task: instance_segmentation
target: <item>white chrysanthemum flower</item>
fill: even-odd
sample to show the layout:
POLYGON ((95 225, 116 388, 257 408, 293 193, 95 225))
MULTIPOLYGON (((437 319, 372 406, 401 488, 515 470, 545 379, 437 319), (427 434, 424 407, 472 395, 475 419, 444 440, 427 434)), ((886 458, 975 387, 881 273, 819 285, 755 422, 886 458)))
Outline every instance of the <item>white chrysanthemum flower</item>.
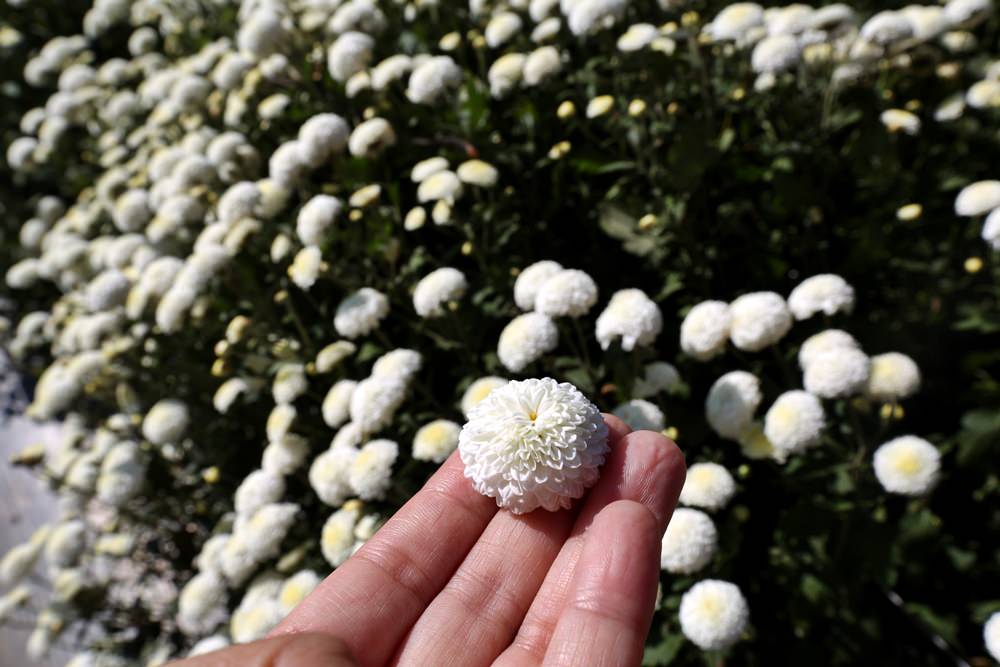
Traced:
POLYGON ((347 421, 350 415, 350 403, 351 397, 358 383, 352 380, 340 380, 332 386, 326 395, 322 403, 321 410, 324 423, 333 428, 337 428, 347 421))
POLYGON ((663 430, 666 425, 666 417, 660 408, 651 402, 641 399, 634 399, 618 405, 611 413, 627 424, 633 430, 649 430, 658 432, 663 430))
POLYGON ((234 506, 237 513, 249 516, 265 505, 279 501, 285 494, 285 482, 282 475, 260 469, 249 474, 237 488, 234 498, 234 506))
POLYGON ((34 567, 46 543, 44 539, 32 539, 27 542, 12 547, 0 561, 0 586, 8 587, 20 581, 29 574, 34 567))
POLYGON ((538 292, 535 304, 536 310, 544 315, 555 318, 565 316, 576 318, 585 315, 597 301, 598 293, 597 285, 589 275, 582 271, 574 269, 565 269, 555 274, 542 284, 538 292))
POLYGON ((520 272, 514 286, 514 297, 516 305, 523 310, 530 311, 535 309, 536 300, 541 287, 552 277, 564 269, 559 263, 549 260, 542 260, 531 265, 520 272))
POLYGON ((331 442, 330 448, 349 447, 358 447, 364 442, 366 435, 359 424, 348 422, 338 429, 331 442))
POLYGON ((730 333, 732 317, 729 305, 721 301, 705 301, 696 305, 689 311, 681 325, 680 336, 681 348, 685 353, 699 361, 706 361, 723 352, 730 333))
POLYGON ((350 339, 365 335, 377 328, 381 320, 387 316, 389 311, 389 302, 385 295, 370 287, 364 287, 343 300, 338 306, 335 314, 334 325, 339 334, 350 339))
POLYGON ((517 86, 522 80, 524 65, 527 59, 527 55, 520 53, 508 53, 497 59, 489 69, 487 76, 492 97, 501 98, 505 96, 517 86))
POLYGON ((602 348, 607 350, 615 339, 619 339, 622 350, 631 351, 637 346, 650 346, 662 330, 663 321, 660 309, 641 289, 629 288, 615 292, 595 323, 595 335, 602 348))
POLYGON ((251 558, 258 563, 274 556, 279 552, 280 543, 293 525, 293 519, 299 511, 299 506, 292 503, 272 503, 264 506, 257 510, 247 522, 242 526, 243 530, 238 532, 237 537, 241 536, 250 549, 251 558))
POLYGON ((236 401, 242 395, 249 394, 252 390, 251 384, 246 378, 235 377, 227 380, 220 385, 213 396, 213 407, 221 414, 226 414, 236 401))
POLYGON ((909 397, 919 390, 921 383, 921 376, 919 368, 913 359, 906 355, 896 352, 877 355, 871 358, 871 370, 865 391, 866 395, 877 400, 888 401, 896 401, 909 397))
POLYGON ((308 290, 315 284, 323 265, 322 253, 319 247, 312 245, 308 245, 299 251, 295 256, 292 263, 287 270, 288 275, 296 286, 304 290, 308 290))
POLYGON ((725 650, 738 641, 745 631, 749 622, 749 609, 746 601, 739 588, 734 584, 720 580, 708 579, 696 583, 682 597, 679 610, 679 618, 683 634, 691 641, 704 650, 725 650))
POLYGON ((884 126, 891 132, 902 132, 911 136, 919 133, 921 126, 921 122, 918 116, 909 111, 902 109, 887 109, 880 115, 880 119, 884 126))
POLYGON ((860 37, 865 41, 880 46, 886 46, 898 41, 911 37, 913 33, 913 25, 901 12, 887 10, 876 13, 863 24, 860 30, 860 37))
POLYGON ((187 407, 183 402, 173 399, 165 399, 156 403, 148 412, 142 421, 142 432, 144 437, 154 445, 162 445, 176 443, 182 438, 188 426, 190 419, 187 407))
POLYGON ((439 156, 435 156, 421 161, 414 165, 411 170, 410 175, 412 182, 417 183, 421 183, 437 173, 447 170, 450 165, 447 159, 439 156))
POLYGON ((406 95, 411 102, 418 104, 431 104, 438 100, 448 89, 456 87, 461 83, 462 71, 450 56, 435 56, 426 59, 415 67, 409 79, 406 95))
POLYGON ((983 225, 981 232, 981 238, 995 251, 1000 251, 1000 208, 992 211, 987 217, 983 225))
MULTIPOLYGON (((408 211, 404 219, 404 229, 407 231, 414 231, 423 227, 427 221, 427 212, 422 206, 415 206, 408 211)), ((435 204, 435 209, 437 208, 438 204, 435 204)))
POLYGON ((177 623, 182 632, 192 636, 203 635, 211 632, 226 619, 228 613, 226 608, 227 592, 225 581, 214 572, 201 572, 188 581, 181 590, 178 599, 177 623))
POLYGON ((357 348, 354 344, 348 341, 339 340, 326 346, 317 353, 315 364, 315 370, 317 374, 322 374, 327 373, 334 369, 342 361, 355 353, 357 348))
POLYGON ((520 515, 542 506, 549 511, 567 508, 598 480, 598 467, 603 464, 609 448, 607 442, 608 430, 598 409, 570 384, 545 378, 514 381, 496 389, 472 410, 468 421, 460 433, 459 450, 465 466, 465 473, 478 492, 496 499, 498 505, 520 515))
POLYGON ((1000 206, 1000 180, 983 180, 968 185, 959 192, 954 205, 955 213, 960 216, 978 216, 987 214, 1000 206))
POLYGON ((985 623, 983 629, 984 643, 988 652, 996 661, 1000 662, 1000 612, 994 612, 985 623))
POLYGON ((765 415, 764 426, 764 433, 768 441, 772 443, 775 451, 774 458, 779 461, 784 461, 789 455, 799 453, 812 446, 818 442, 826 421, 825 415, 821 402, 815 395, 799 390, 791 390, 779 396, 765 415))
POLYGON ((471 159, 460 164, 456 170, 456 174, 460 180, 464 183, 481 187, 491 187, 495 186, 499 178, 499 172, 494 166, 482 160, 476 159, 471 159))
POLYGON ((352 554, 355 545, 354 530, 360 514, 360 507, 353 501, 331 515, 323 526, 321 538, 321 549, 324 557, 330 565, 336 568, 343 564, 352 554))
POLYGON ((397 139, 392 127, 387 120, 377 117, 365 121, 354 128, 350 135, 348 142, 348 147, 351 154, 358 157, 373 157, 383 149, 394 144, 397 139))
MULTIPOLYGON (((989 79, 985 79, 977 82, 970 86, 964 97, 964 101, 970 107, 976 109, 987 109, 1000 107, 1000 81, 989 79)), ((947 33, 946 36, 950 34, 955 33, 947 33)))
POLYGON ((360 499, 367 500, 374 500, 381 499, 391 484, 392 478, 392 466, 398 457, 399 449, 396 442, 385 439, 371 440, 363 446, 351 464, 348 473, 348 482, 360 499))
POLYGON ((686 478, 679 497, 679 503, 700 508, 710 511, 718 511, 727 505, 735 493, 736 489, 735 482, 731 474, 722 466, 715 463, 703 462, 692 465, 688 468, 686 478))
POLYGON ((17 587, 0 597, 0 622, 5 622, 9 621, 14 612, 26 604, 32 598, 32 589, 26 585, 22 585, 17 587))
POLYGON ((309 118, 299 129, 298 138, 303 158, 310 167, 318 167, 328 160, 331 156, 342 151, 347 143, 349 132, 348 126, 344 119, 334 113, 320 113, 309 118))
POLYGON ((91 312, 100 312, 122 304, 131 286, 130 282, 124 273, 116 269, 109 269, 99 273, 86 287, 86 301, 88 308, 91 312))
POLYGON ((558 344, 558 330, 552 319, 542 314, 533 312, 523 314, 513 319, 502 331, 498 343, 498 355, 501 362, 505 367, 514 372, 519 372, 545 354, 555 349, 558 344))
POLYGON ((788 34, 775 34, 765 38, 756 44, 752 52, 751 61, 753 70, 758 73, 775 74, 791 69, 799 63, 801 51, 799 41, 795 36, 788 34))
POLYGON ((352 31, 341 34, 330 47, 327 53, 327 63, 329 72, 332 78, 341 83, 345 82, 353 75, 361 71, 368 65, 375 43, 372 37, 360 32, 352 31))
POLYGON ((289 430, 297 415, 297 410, 293 405, 287 404, 278 404, 271 411, 266 422, 266 432, 268 441, 274 441, 279 439, 289 432, 289 430))
POLYGON ((539 22, 531 33, 530 37, 533 42, 538 44, 547 42, 553 40, 560 31, 563 24, 560 18, 553 16, 545 19, 539 22))
POLYGON ((96 483, 96 495, 100 500, 118 508, 137 494, 146 478, 147 463, 136 443, 131 441, 124 441, 116 444, 108 451, 101 462, 100 473, 96 483))
POLYGON ((340 200, 332 196, 321 194, 313 197, 300 209, 296 223, 296 233, 303 244, 317 246, 321 244, 325 236, 326 231, 333 223, 343 206, 340 200))
POLYGON ((754 28, 764 24, 764 12, 761 6, 755 3, 747 2, 738 2, 727 6, 717 14, 713 21, 706 29, 713 39, 718 41, 725 40, 739 41, 754 28))
POLYGON ((304 437, 294 434, 286 434, 281 438, 268 444, 262 455, 262 469, 279 475, 289 475, 302 466, 309 453, 309 443, 304 437))
POLYGON ((762 399, 760 381, 754 374, 744 371, 732 371, 718 378, 709 390, 705 403, 706 418, 711 428, 721 437, 737 441, 750 426, 756 410, 762 399))
POLYGON ((530 53, 524 63, 523 72, 523 81, 526 86, 536 86, 559 73, 562 69, 562 60, 559 51, 553 46, 543 46, 530 53))
POLYGON ((194 644, 186 657, 193 657, 209 653, 229 647, 231 644, 229 638, 222 635, 211 635, 200 640, 194 644))
POLYGON ((624 52, 631 52, 638 51, 649 45, 652 41, 660 36, 660 31, 655 25, 648 23, 638 23, 631 26, 620 36, 616 44, 617 49, 624 52))
POLYGON ((756 292, 741 296, 732 302, 729 308, 732 318, 730 329, 730 338, 736 347, 744 351, 756 352, 776 343, 786 335, 792 326, 792 317, 784 298, 773 292, 756 292))
POLYGON ((343 446, 339 447, 334 446, 317 456, 310 467, 309 474, 310 485, 322 502, 332 506, 339 506, 353 493, 348 481, 348 477, 351 466, 358 454, 358 450, 352 447, 343 446))
POLYGON ((868 382, 871 368, 871 363, 867 355, 860 350, 852 347, 843 347, 816 355, 804 369, 803 384, 807 391, 823 398, 834 398, 845 397, 859 393, 864 389, 868 382))
POLYGON ((75 564, 84 549, 86 540, 86 524, 78 519, 71 519, 56 525, 46 536, 44 548, 44 553, 46 560, 50 567, 55 568, 69 567, 75 564))
POLYGON ((702 569, 711 562, 718 548, 718 532, 710 516, 699 510, 687 508, 677 508, 673 513, 662 539, 660 562, 662 569, 673 574, 692 574, 702 569))
POLYGON ((834 274, 819 274, 805 280, 793 289, 788 299, 788 307, 797 320, 803 320, 821 312, 827 315, 833 315, 840 312, 849 313, 853 310, 855 297, 854 290, 842 277, 834 274))
POLYGON ((423 365, 423 359, 420 353, 410 349, 398 348, 384 354, 378 358, 372 366, 371 377, 383 377, 398 382, 409 383, 423 365))
POLYGON ((601 28, 613 25, 624 13, 628 4, 625 0, 580 0, 569 5, 567 24, 573 34, 578 36, 585 35, 601 28))
POLYGON ((283 363, 277 369, 272 386, 272 394, 276 404, 280 405, 291 404, 308 389, 308 381, 306 377, 304 365, 299 363, 283 363))
POLYGON ((463 394, 460 404, 461 409, 466 418, 468 418, 472 409, 482 401, 495 389, 503 386, 507 384, 509 380, 505 378, 494 376, 486 376, 476 380, 467 388, 463 394))
POLYGON ((261 191, 255 182, 243 181, 230 186, 220 198, 216 206, 217 216, 220 221, 227 223, 233 223, 243 218, 253 217, 256 212, 261 200, 261 191))
POLYGON ((993 11, 993 3, 989 0, 949 0, 944 8, 945 19, 953 25, 959 25, 975 19, 984 17, 993 11))
POLYGON ((813 335, 804 341, 798 353, 798 361, 800 368, 804 370, 817 358, 829 352, 845 349, 850 350, 860 350, 860 346, 854 337, 844 331, 836 329, 829 329, 813 335))
POLYGON ((412 454, 414 459, 442 463, 457 448, 461 426, 451 420, 439 419, 431 422, 420 428, 415 435, 412 445, 412 454))
POLYGON ((760 421, 754 421, 744 432, 738 440, 743 455, 751 459, 756 460, 772 458, 776 456, 774 446, 767 438, 764 432, 764 424, 760 421))
POLYGON ((648 398, 662 392, 672 393, 681 386, 681 379, 676 367, 667 362, 657 361, 645 365, 643 375, 636 378, 632 394, 638 398, 648 398))
POLYGON ((401 79, 408 72, 413 68, 413 60, 410 56, 403 54, 395 54, 383 60, 370 70, 372 88, 377 91, 385 90, 393 83, 401 79))
POLYGON ((407 384, 404 378, 388 375, 374 375, 358 383, 351 395, 349 410, 351 421, 364 434, 376 433, 389 425, 406 396, 407 384))
POLYGON ((302 570, 286 580, 281 587, 278 597, 278 602, 283 615, 287 615, 321 583, 322 579, 318 574, 311 570, 302 570))
POLYGON ((502 11, 493 15, 484 30, 484 35, 487 45, 491 48, 498 48, 515 36, 522 28, 522 21, 519 15, 510 11, 502 11))
POLYGON ((241 603, 233 613, 230 623, 230 634, 234 643, 238 644, 251 642, 265 637, 280 621, 282 617, 281 608, 275 599, 263 599, 251 604, 241 603))
POLYGON ((876 477, 882 486, 889 492, 913 496, 924 495, 934 488, 939 478, 940 470, 940 452, 929 442, 914 435, 905 435, 894 439, 880 446, 874 454, 873 465, 876 477))

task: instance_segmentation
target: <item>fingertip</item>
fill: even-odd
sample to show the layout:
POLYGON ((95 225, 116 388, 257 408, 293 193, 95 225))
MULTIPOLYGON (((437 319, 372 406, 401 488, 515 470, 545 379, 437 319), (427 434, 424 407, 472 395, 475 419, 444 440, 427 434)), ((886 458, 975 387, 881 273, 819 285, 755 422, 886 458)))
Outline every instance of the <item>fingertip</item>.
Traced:
POLYGON ((612 414, 608 413, 601 413, 608 427, 609 434, 608 435, 609 445, 613 447, 626 435, 630 433, 631 429, 624 421, 612 414))
POLYGON ((686 472, 684 457, 677 445, 670 439, 659 433, 651 431, 636 431, 626 435, 622 442, 625 446, 624 485, 633 490, 628 498, 638 501, 648 508, 660 522, 661 532, 665 530, 682 488, 686 472))

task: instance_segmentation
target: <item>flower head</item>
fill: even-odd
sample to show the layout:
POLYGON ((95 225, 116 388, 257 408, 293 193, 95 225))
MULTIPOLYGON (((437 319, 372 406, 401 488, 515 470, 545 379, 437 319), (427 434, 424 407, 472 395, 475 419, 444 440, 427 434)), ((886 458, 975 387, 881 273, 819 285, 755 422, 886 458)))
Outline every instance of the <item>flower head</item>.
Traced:
POLYGON ((389 313, 389 303, 385 295, 370 287, 364 287, 343 300, 338 307, 334 319, 334 325, 338 333, 344 337, 353 339, 367 334, 377 328, 380 321, 389 313))
POLYGON ((681 630, 688 639, 704 650, 723 650, 733 645, 745 631, 749 621, 749 609, 746 601, 740 590, 735 584, 719 580, 708 579, 699 582, 690 588, 682 597, 679 612, 681 630))
POLYGON ((598 293, 597 285, 589 275, 582 271, 574 269, 564 269, 555 274, 543 283, 538 292, 535 304, 536 310, 544 315, 555 318, 564 316, 576 318, 585 315, 597 301, 598 293))
POLYGON ((436 270, 421 279, 414 290, 413 299, 414 307, 418 315, 425 318, 440 316, 444 314, 444 306, 450 302, 459 300, 467 289, 467 281, 464 274, 459 270, 449 267, 445 267, 436 270))
POLYGON ((458 447, 458 439, 461 428, 457 423, 443 419, 439 419, 426 424, 417 431, 413 441, 413 459, 431 461, 437 463, 443 462, 458 447))
POLYGON ((666 419, 661 409, 649 401, 641 399, 633 399, 616 407, 611 413, 623 421, 633 430, 649 430, 658 432, 663 430, 666 425, 666 419))
POLYGON ((732 317, 729 305, 720 301, 704 301, 694 306, 688 313, 682 323, 680 333, 680 342, 682 350, 687 354, 700 361, 705 361, 723 352, 730 333, 732 317))
POLYGON ((714 558, 718 545, 718 533, 713 521, 709 516, 700 510, 687 508, 677 508, 674 512, 662 539, 660 561, 662 570, 676 574, 691 574, 704 568, 714 558))
POLYGON ((906 435, 894 439, 880 446, 875 452, 873 465, 876 476, 884 488, 889 492, 913 496, 926 494, 936 485, 940 472, 940 455, 937 449, 927 441, 914 435, 906 435))
POLYGON ((776 460, 783 461, 789 455, 801 452, 817 443, 825 424, 825 414, 820 400, 814 395, 806 391, 792 390, 779 396, 765 415, 764 434, 774 447, 776 460))
POLYGON ((640 289, 631 288, 617 291, 612 296, 607 306, 597 319, 596 326, 596 336, 602 348, 607 350, 615 339, 620 339, 621 348, 627 352, 632 350, 637 346, 651 346, 662 330, 662 314, 657 304, 640 289))
POLYGON ((788 299, 788 307, 797 320, 803 320, 821 312, 827 315, 833 315, 839 312, 850 313, 853 309, 855 297, 853 288, 840 276, 833 274, 819 274, 805 280, 793 289, 788 299))
POLYGON ((550 318, 540 313, 533 312, 523 314, 513 319, 502 331, 498 343, 498 355, 502 364, 513 372, 518 372, 545 354, 553 350, 558 344, 558 330, 550 318))
POLYGON ((738 439, 749 427, 762 398, 759 379, 751 373, 744 371, 732 371, 718 378, 710 389, 705 402, 706 419, 713 430, 723 438, 738 439))
POLYGON ((888 401, 896 401, 909 397, 919 390, 921 383, 921 376, 919 368, 914 360, 908 356, 897 352, 884 353, 871 358, 871 368, 865 389, 866 395, 877 400, 888 401))
POLYGON ((851 347, 844 347, 816 355, 805 368, 803 382, 805 389, 811 393, 824 398, 835 398, 848 396, 861 392, 868 382, 871 369, 871 361, 861 350, 851 347))
POLYGON ((736 490, 735 482, 731 474, 720 464, 704 462, 692 465, 688 468, 686 478, 680 494, 679 501, 683 504, 701 508, 711 511, 716 511, 725 507, 730 501, 736 490))
POLYGON ((537 297, 540 290, 547 280, 560 272, 563 268, 559 263, 549 260, 541 260, 527 267, 520 272, 514 286, 514 297, 516 305, 523 310, 529 311, 534 310, 537 297))
POLYGON ((732 316, 730 338, 735 346, 742 350, 753 352, 759 351, 779 341, 785 336, 792 326, 792 317, 784 298, 773 292, 757 292, 741 296, 730 304, 730 311, 732 316))

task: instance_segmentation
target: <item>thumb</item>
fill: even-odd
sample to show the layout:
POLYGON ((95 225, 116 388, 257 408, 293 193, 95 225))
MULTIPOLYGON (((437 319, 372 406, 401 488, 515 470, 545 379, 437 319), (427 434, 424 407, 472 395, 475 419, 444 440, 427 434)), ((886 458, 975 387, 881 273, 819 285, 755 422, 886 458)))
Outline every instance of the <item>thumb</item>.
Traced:
POLYGON ((170 663, 165 667, 357 667, 357 663, 342 640, 334 636, 315 633, 304 633, 273 637, 216 651, 206 654, 170 663))

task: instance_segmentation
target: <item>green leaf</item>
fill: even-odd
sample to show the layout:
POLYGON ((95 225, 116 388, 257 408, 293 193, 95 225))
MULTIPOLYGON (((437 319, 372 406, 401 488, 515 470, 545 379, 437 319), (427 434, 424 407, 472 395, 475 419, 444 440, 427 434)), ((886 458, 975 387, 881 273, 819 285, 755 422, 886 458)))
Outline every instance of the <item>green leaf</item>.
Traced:
POLYGON ((679 634, 669 634, 660 642, 653 646, 646 646, 642 661, 642 665, 653 666, 669 665, 677 655, 684 644, 684 637, 679 634))

